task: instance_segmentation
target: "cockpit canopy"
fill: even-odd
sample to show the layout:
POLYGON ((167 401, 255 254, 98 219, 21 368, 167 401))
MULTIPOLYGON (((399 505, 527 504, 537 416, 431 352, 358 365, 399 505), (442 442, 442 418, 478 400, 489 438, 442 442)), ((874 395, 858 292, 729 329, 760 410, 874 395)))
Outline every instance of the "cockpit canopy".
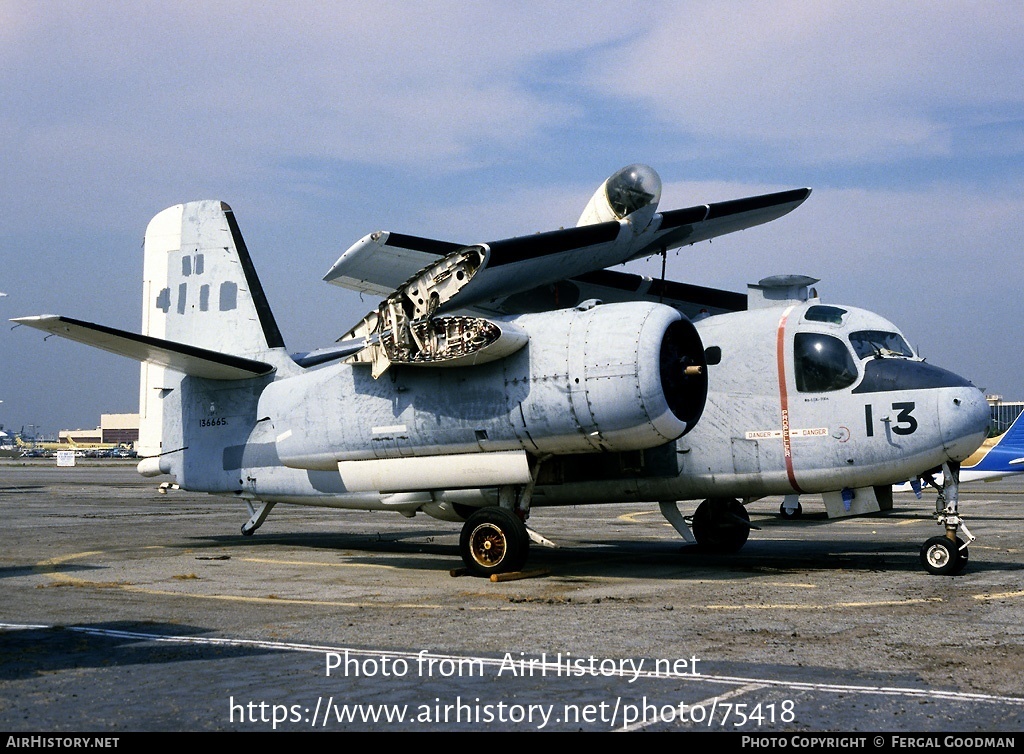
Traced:
POLYGON ((798 391, 816 393, 837 390, 850 386, 857 380, 859 373, 849 348, 837 337, 821 333, 801 332, 795 335, 794 352, 795 379, 798 391))
MULTIPOLYGON (((845 334, 838 329, 834 334, 815 331, 798 331, 794 337, 794 362, 796 386, 799 392, 820 393, 842 389, 853 385, 858 379, 862 370, 858 362, 871 358, 916 358, 914 352, 900 333, 888 329, 872 328, 853 330, 845 334)), ((848 321, 850 312, 842 307, 817 304, 808 307, 802 318, 802 322, 855 327, 857 323, 848 321)))
POLYGON ((857 355, 861 359, 873 356, 881 357, 894 356, 913 358, 914 353, 903 337, 898 333, 879 330, 862 330, 849 333, 849 339, 857 355))

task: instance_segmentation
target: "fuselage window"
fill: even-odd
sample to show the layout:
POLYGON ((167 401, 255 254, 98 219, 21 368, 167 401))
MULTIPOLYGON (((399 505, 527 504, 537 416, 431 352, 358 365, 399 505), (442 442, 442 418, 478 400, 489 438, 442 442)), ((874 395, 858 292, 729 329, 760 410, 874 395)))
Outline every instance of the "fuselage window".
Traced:
POLYGON ((842 340, 835 337, 818 333, 796 333, 794 344, 795 379, 798 391, 815 393, 837 390, 850 386, 856 381, 858 374, 856 365, 849 350, 842 340))
POLYGON ((877 330, 864 330, 850 333, 849 339, 858 357, 862 359, 872 356, 896 356, 912 358, 914 353, 903 337, 897 333, 877 330))
POLYGON ((842 318, 847 312, 846 310, 838 307, 825 305, 815 305, 808 308, 804 316, 805 321, 821 322, 838 325, 842 323, 842 318))

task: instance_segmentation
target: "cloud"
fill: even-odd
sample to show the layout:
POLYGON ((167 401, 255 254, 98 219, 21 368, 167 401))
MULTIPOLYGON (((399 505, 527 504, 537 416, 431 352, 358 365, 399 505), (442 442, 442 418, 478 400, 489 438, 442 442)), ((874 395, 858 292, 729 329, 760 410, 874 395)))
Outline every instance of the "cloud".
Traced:
POLYGON ((530 90, 526 74, 550 55, 563 54, 608 40, 610 31, 595 19, 575 27, 572 36, 557 31, 554 9, 470 6, 456 3, 291 3, 60 4, 60 13, 46 3, 21 9, 26 18, 3 53, 8 127, 16 123, 25 147, 54 148, 35 131, 83 125, 92 139, 70 138, 65 147, 69 155, 89 151, 105 153, 120 144, 129 152, 196 165, 225 172, 240 161, 266 160, 268 153, 389 164, 432 163, 465 160, 486 145, 499 149, 516 145, 573 116, 571 110, 530 90))
POLYGON ((792 0, 777 3, 705 2, 666 5, 664 16, 645 34, 610 48, 590 70, 589 85, 596 91, 614 90, 641 102, 669 126, 702 138, 759 144, 805 162, 827 160, 848 163, 889 160, 895 155, 949 155, 955 130, 971 122, 985 123, 1008 107, 1019 108, 1024 100, 1024 13, 1018 3, 843 2, 815 3, 792 0))

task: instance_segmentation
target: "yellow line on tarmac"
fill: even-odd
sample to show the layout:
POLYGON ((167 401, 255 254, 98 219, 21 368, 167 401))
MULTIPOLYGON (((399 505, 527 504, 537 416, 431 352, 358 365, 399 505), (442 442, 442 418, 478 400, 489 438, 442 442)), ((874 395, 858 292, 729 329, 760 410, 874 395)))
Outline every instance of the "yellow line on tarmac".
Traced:
POLYGON ((830 607, 839 608, 896 606, 906 606, 934 602, 944 602, 943 598, 929 598, 868 602, 844 602, 831 605, 811 604, 755 604, 733 605, 705 605, 704 609, 718 610, 818 610, 830 607))
POLYGON ((922 516, 914 518, 903 518, 857 517, 834 519, 833 523, 841 522, 850 526, 876 527, 885 526, 900 526, 917 525, 927 522, 932 521, 933 517, 929 516, 922 516))
MULTIPOLYGON (((788 588, 814 589, 819 587, 815 584, 805 583, 769 582, 764 582, 764 586, 770 586, 788 588)), ((722 582, 716 582, 719 584, 722 582)))
POLYGON ((294 565, 323 567, 374 568, 394 570, 399 570, 397 567, 377 564, 351 563, 331 563, 316 561, 283 560, 263 558, 239 558, 238 560, 245 562, 285 565, 294 565))
POLYGON ((33 567, 37 570, 62 564, 68 561, 91 556, 104 554, 104 551, 87 551, 83 552, 50 558, 39 562, 33 567))
POLYGON ((972 595, 973 598, 977 600, 989 600, 1010 599, 1020 597, 1024 597, 1024 591, 1012 591, 1010 592, 994 593, 986 594, 972 595))
POLYGON ((256 597, 216 594, 193 594, 148 588, 130 584, 116 583, 99 583, 71 577, 61 576, 60 580, 72 586, 103 588, 114 588, 133 593, 235 602, 263 604, 296 604, 316 606, 349 607, 411 608, 420 609, 443 609, 443 605, 424 603, 417 604, 405 603, 386 603, 334 601, 279 597, 271 595, 256 597))
MULTIPOLYGON (((336 601, 281 597, 270 595, 258 597, 218 594, 198 594, 148 588, 122 582, 102 582, 92 581, 49 570, 56 566, 74 560, 87 557, 107 554, 106 551, 87 551, 63 556, 58 556, 41 561, 34 566, 34 570, 47 576, 59 586, 84 587, 99 589, 116 589, 128 592, 153 595, 236 602, 264 604, 290 604, 316 606, 370 608, 443 609, 447 606, 431 603, 393 603, 336 601)), ((514 610, 513 606, 490 606, 475 607, 463 605, 460 609, 471 610, 514 610)), ((329 565, 321 563, 310 563, 314 565, 329 565)), ((254 560, 258 562, 276 562, 254 560)))
POLYGON ((645 510, 621 515, 617 517, 617 520, 626 521, 632 523, 636 523, 635 518, 641 516, 645 516, 657 514, 661 515, 659 511, 645 510))

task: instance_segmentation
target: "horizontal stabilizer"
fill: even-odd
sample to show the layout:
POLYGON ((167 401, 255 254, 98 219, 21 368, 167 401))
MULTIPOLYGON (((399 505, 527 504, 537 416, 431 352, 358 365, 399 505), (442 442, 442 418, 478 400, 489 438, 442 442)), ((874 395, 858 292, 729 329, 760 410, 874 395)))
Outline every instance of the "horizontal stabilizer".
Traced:
POLYGON ((11 321, 136 360, 168 368, 193 376, 217 380, 233 380, 246 379, 271 373, 276 368, 270 364, 230 355, 56 315, 41 315, 12 319, 11 321))

